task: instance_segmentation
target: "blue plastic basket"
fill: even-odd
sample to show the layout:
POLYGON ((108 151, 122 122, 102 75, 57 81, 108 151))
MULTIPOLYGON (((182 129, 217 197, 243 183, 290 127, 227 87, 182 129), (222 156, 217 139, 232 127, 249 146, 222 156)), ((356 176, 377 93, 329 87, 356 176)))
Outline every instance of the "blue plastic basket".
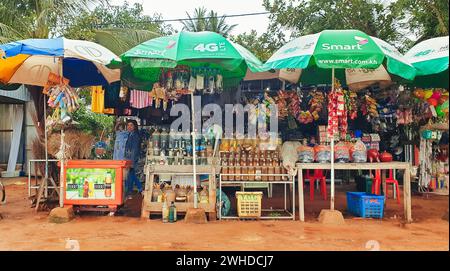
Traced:
POLYGON ((353 215, 365 218, 383 218, 384 210, 384 196, 380 196, 363 192, 347 192, 347 208, 349 212, 353 215))

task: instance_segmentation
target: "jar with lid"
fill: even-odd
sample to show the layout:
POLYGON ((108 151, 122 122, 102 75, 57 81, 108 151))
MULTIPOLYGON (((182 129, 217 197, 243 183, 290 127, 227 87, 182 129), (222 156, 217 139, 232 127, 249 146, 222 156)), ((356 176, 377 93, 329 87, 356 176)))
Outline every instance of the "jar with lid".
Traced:
MULTIPOLYGON (((276 156, 275 159, 273 159, 274 174, 278 175, 282 173, 282 168, 281 170, 282 165, 279 162, 278 158, 276 156)), ((281 176, 275 176, 275 181, 281 181, 281 176)))
POLYGON ((235 164, 235 179, 236 181, 240 181, 241 179, 241 175, 240 177, 241 171, 241 161, 240 157, 236 155, 237 159, 236 157, 235 164))
POLYGON ((243 174, 241 179, 243 180, 241 181, 246 181, 248 180, 248 176, 245 174, 248 174, 248 164, 247 166, 248 161, 245 154, 243 154, 243 156, 241 158, 241 164, 240 162, 241 168, 241 174, 243 174))
POLYGON ((235 175, 234 177, 235 171, 235 162, 234 157, 230 157, 228 165, 229 164, 228 170, 228 174, 230 174, 228 178, 229 181, 234 181, 235 179, 235 175))
POLYGON ((250 181, 254 181, 255 176, 250 174, 255 174, 255 167, 254 160, 252 156, 249 156, 248 161, 248 175, 249 173, 248 180, 250 181))
POLYGON ((268 174, 270 174, 270 176, 268 176, 267 180, 270 181, 274 181, 275 178, 274 178, 273 174, 275 174, 275 167, 273 165, 273 161, 270 157, 267 161, 267 166, 268 174))
POLYGON ((264 181, 268 181, 268 175, 267 177, 268 172, 267 163, 266 165, 266 161, 267 160, 263 159, 260 161, 261 169, 261 173, 262 175, 261 180, 264 181))

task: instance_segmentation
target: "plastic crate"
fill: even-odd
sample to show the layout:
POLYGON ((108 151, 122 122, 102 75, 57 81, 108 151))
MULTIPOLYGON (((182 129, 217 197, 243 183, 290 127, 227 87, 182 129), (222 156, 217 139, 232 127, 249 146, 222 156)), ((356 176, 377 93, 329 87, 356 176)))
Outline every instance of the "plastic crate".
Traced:
POLYGON ((236 192, 237 203, 238 215, 239 217, 250 218, 257 218, 261 217, 261 204, 263 193, 261 192, 236 192))
POLYGON ((380 196, 367 193, 363 192, 347 192, 347 208, 350 213, 356 216, 367 218, 383 218, 384 210, 384 196, 380 196))

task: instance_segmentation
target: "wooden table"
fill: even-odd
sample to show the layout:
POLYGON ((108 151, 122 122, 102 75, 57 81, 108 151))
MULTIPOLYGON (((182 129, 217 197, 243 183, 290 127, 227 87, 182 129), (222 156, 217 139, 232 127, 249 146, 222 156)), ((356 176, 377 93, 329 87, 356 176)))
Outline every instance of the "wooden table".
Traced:
MULTIPOLYGON (((193 176, 193 165, 146 165, 145 170, 146 180, 145 184, 144 197, 142 204, 141 218, 149 218, 150 214, 155 213, 161 213, 163 203, 152 202, 153 183, 154 183, 155 175, 165 174, 169 175, 188 176, 193 176)), ((216 172, 220 172, 220 167, 211 165, 197 165, 197 175, 209 175, 209 203, 199 203, 197 207, 203 208, 208 215, 210 220, 216 220, 216 172)), ((176 202, 177 212, 180 213, 185 213, 190 208, 194 207, 194 202, 176 202)))
MULTIPOLYGON (((405 171, 403 179, 403 191, 404 213, 407 222, 410 223, 412 222, 411 206, 411 182, 410 178, 411 174, 410 169, 411 165, 407 162, 387 162, 385 163, 381 162, 379 163, 334 163, 335 170, 387 170, 392 169, 405 171)), ((331 170, 331 163, 297 163, 298 180, 299 196, 299 203, 300 221, 304 221, 304 206, 303 183, 303 170, 308 169, 314 169, 331 170)), ((384 178, 385 174, 382 174, 384 183, 384 178)))

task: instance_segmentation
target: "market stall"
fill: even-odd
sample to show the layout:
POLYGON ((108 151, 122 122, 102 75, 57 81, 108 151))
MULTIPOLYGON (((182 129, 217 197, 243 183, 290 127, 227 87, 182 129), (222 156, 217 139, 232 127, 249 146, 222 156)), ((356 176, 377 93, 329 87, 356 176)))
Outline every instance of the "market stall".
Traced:
POLYGON ((448 72, 449 58, 449 36, 434 38, 420 42, 411 48, 405 55, 417 70, 417 75, 410 87, 414 88, 413 94, 417 102, 423 105, 423 110, 417 115, 428 116, 427 120, 422 122, 415 130, 418 135, 417 145, 419 145, 417 158, 418 174, 418 190, 422 193, 430 193, 442 195, 449 195, 449 185, 448 174, 449 170, 448 155, 448 127, 449 99, 448 93, 449 85, 449 76, 448 72))
POLYGON ((67 161, 77 157, 84 158, 89 156, 80 148, 84 147, 91 151, 91 143, 89 137, 81 138, 80 133, 70 133, 65 137, 64 129, 73 128, 72 115, 80 106, 79 87, 103 85, 108 85, 113 82, 120 80, 120 71, 107 68, 106 66, 113 59, 117 59, 116 55, 104 47, 92 42, 79 40, 73 40, 62 38, 54 39, 31 39, 8 43, 0 46, 7 58, 1 60, 1 69, 0 82, 7 84, 18 83, 43 87, 42 91, 45 96, 43 100, 45 126, 43 130, 44 142, 37 141, 37 145, 43 144, 43 148, 45 152, 45 167, 43 180, 40 184, 36 197, 36 209, 37 211, 42 199, 48 195, 49 181, 59 197, 60 207, 64 205, 64 198, 71 198, 67 194, 63 195, 65 188, 67 193, 68 184, 61 181, 66 179, 64 167, 67 161), (60 180, 58 186, 55 179, 49 176, 49 151, 52 147, 54 156, 60 161, 60 180), (55 130, 60 134, 53 133, 54 138, 59 137, 55 142, 58 146, 48 146, 48 134, 55 130), (79 136, 78 140, 68 145, 66 139, 75 136, 79 136), (53 112, 47 117, 48 108, 53 112), (38 70, 34 67, 46 67, 38 70), (98 54, 92 55, 93 50, 98 54))
MULTIPOLYGON (((194 94, 206 96, 216 93, 221 93, 228 88, 236 87, 244 76, 248 68, 258 72, 262 63, 246 49, 216 33, 208 32, 191 33, 184 31, 174 35, 153 39, 139 45, 125 53, 121 56, 122 62, 116 63, 123 71, 132 70, 131 75, 123 81, 131 87, 139 81, 145 90, 150 91, 147 97, 150 106, 155 102, 158 106, 162 102, 163 110, 167 109, 169 100, 176 102, 177 98, 184 95, 190 95, 190 109, 192 116, 186 128, 171 128, 169 138, 174 139, 178 133, 182 133, 180 137, 182 141, 171 144, 163 138, 157 139, 159 131, 153 133, 146 165, 146 180, 142 216, 155 212, 163 213, 164 206, 168 199, 166 193, 162 193, 165 199, 162 203, 152 199, 155 175, 159 175, 160 179, 164 172, 173 176, 192 174, 191 184, 193 195, 192 204, 188 202, 174 202, 175 206, 183 211, 189 207, 204 207, 205 211, 210 213, 210 217, 215 217, 215 206, 216 174, 221 170, 216 170, 215 157, 211 153, 211 146, 205 143, 205 127, 201 127, 201 110, 194 101, 194 94), (198 185, 198 179, 201 174, 209 175, 209 183, 207 191, 211 199, 206 205, 202 201, 197 191, 198 185)), ((215 138, 215 144, 217 148, 219 138, 215 138)), ((174 187, 174 178, 169 181, 174 187)), ((159 181, 155 187, 161 186, 159 181)))
MULTIPOLYGON (((347 99, 341 84, 335 78, 339 78, 342 84, 349 85, 348 75, 351 69, 378 69, 386 62, 387 69, 390 73, 409 80, 413 79, 415 75, 415 70, 393 46, 377 38, 369 36, 361 31, 353 30, 326 30, 319 33, 300 37, 288 43, 278 50, 265 64, 266 69, 301 68, 300 82, 317 83, 331 83, 331 89, 328 95, 328 120, 324 138, 332 144, 322 144, 321 150, 317 155, 323 163, 330 163, 331 177, 331 184, 330 209, 334 211, 335 177, 335 161, 344 162, 337 151, 337 146, 345 150, 345 146, 338 146, 333 143, 341 139, 340 144, 345 145, 348 128, 348 117, 353 115, 351 110, 356 110, 352 101, 352 95, 347 95, 347 99)), ((307 123, 318 119, 321 108, 320 106, 310 111, 297 113, 299 120, 307 123)), ((369 114, 378 115, 377 107, 373 103, 373 99, 368 98, 366 110, 369 114)), ((368 84, 355 88, 358 89, 374 83, 373 77, 363 80, 368 84)), ((301 201, 300 206, 304 206, 301 201)), ((293 107, 298 108, 295 104, 293 107)))

